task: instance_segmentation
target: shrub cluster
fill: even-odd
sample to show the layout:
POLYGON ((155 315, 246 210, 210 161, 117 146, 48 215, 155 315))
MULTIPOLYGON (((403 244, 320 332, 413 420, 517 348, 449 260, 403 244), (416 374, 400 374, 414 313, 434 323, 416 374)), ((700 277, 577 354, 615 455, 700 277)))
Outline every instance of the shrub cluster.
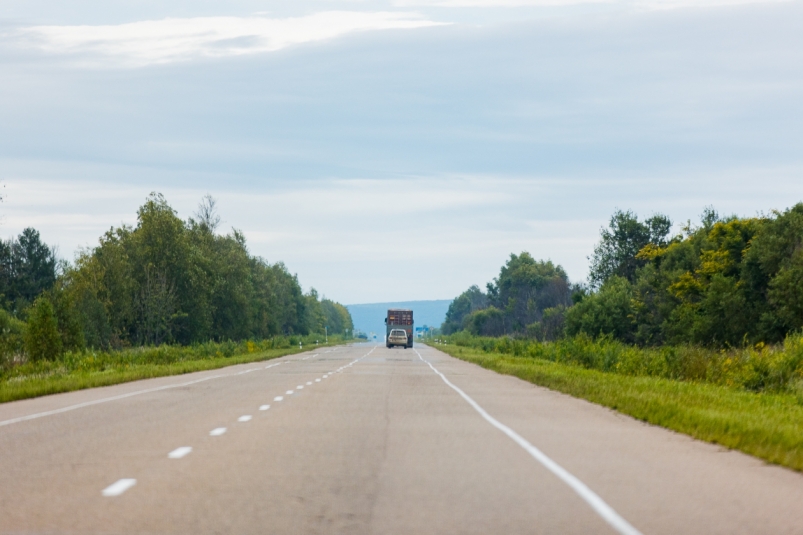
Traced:
POLYGON ((462 332, 444 337, 446 342, 483 351, 576 365, 591 369, 633 376, 649 376, 680 380, 704 382, 756 391, 793 391, 803 395, 803 334, 789 335, 782 344, 772 346, 763 344, 737 349, 710 349, 692 345, 649 347, 639 347, 604 336, 594 339, 584 334, 565 338, 552 342, 541 342, 531 339, 506 337, 481 337, 462 332))

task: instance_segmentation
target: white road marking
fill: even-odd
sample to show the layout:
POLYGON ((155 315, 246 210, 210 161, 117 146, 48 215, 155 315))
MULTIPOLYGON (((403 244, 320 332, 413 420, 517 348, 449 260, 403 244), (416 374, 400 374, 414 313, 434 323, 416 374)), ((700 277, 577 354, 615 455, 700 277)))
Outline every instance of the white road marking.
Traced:
POLYGON ((321 379, 320 378, 316 378, 315 381, 316 382, 321 382, 321 379))
POLYGON ((192 447, 179 447, 168 454, 169 459, 178 459, 182 458, 187 455, 192 451, 192 447))
POLYGON ((102 491, 102 495, 108 497, 112 497, 121 495, 136 484, 136 479, 131 479, 125 478, 119 480, 106 488, 102 491))
POLYGON ((238 418, 238 422, 246 422, 251 420, 253 416, 249 415, 244 415, 238 418))
POLYGON ((218 428, 216 428, 211 431, 210 432, 210 436, 219 436, 225 433, 227 429, 228 428, 222 427, 218 428))
POLYGON ((427 364, 447 385, 455 391, 487 421, 514 441, 547 469, 569 486, 577 494, 604 520, 615 530, 622 535, 642 535, 639 531, 629 523, 587 486, 581 481, 542 452, 517 433, 488 414, 485 410, 463 391, 452 383, 428 361, 423 358, 418 351, 414 349, 420 360, 427 364))
POLYGON ((279 402, 283 400, 283 397, 282 396, 278 396, 274 398, 274 401, 279 402))
POLYGON ((302 385, 298 385, 296 388, 296 390, 299 390, 304 388, 304 386, 302 385))
MULTIPOLYGON (((62 413, 107 402, 123 399, 143 394, 150 393, 175 388, 183 387, 215 379, 235 376, 240 374, 239 372, 231 374, 220 374, 196 380, 147 389, 137 391, 101 399, 81 403, 61 408, 28 415, 11 419, 0 421, 0 427, 48 416, 62 413)), ((283 362, 279 362, 265 367, 266 369, 283 364, 283 362)))
POLYGON ((270 407, 270 405, 261 405, 259 408, 260 411, 264 411, 269 409, 270 407))
POLYGON ((287 392, 286 390, 286 395, 291 395, 295 392, 292 390, 288 390, 287 392))
POLYGON ((311 382, 307 382, 306 385, 309 385, 307 386, 314 384, 311 382))

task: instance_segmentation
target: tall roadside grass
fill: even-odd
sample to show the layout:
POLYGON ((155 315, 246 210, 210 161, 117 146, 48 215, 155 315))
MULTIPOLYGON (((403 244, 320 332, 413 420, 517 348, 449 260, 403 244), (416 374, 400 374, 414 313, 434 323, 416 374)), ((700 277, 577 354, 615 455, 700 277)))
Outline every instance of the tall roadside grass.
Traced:
POLYGON ((580 366, 584 368, 630 376, 644 376, 686 381, 703 382, 757 392, 799 392, 803 396, 803 334, 789 335, 783 344, 775 346, 758 345, 742 348, 715 350, 694 346, 667 346, 647 348, 628 345, 609 338, 594 339, 583 335, 551 342, 541 342, 525 339, 477 337, 463 332, 441 338, 444 342, 460 347, 473 348, 483 352, 524 357, 580 366))
POLYGON ((9 358, 0 367, 0 402, 4 402, 87 388, 110 385, 142 379, 214 369, 237 364, 267 360, 316 348, 316 340, 320 346, 341 344, 345 342, 341 336, 329 336, 329 344, 324 344, 317 335, 278 337, 259 341, 223 342, 210 342, 188 346, 173 346, 143 347, 114 351, 94 351, 70 352, 53 361, 19 362, 9 358))
POLYGON ((689 347, 646 349, 631 347, 608 340, 572 339, 549 343, 520 340, 483 338, 458 335, 442 339, 435 347, 460 359, 558 391, 612 408, 641 420, 747 453, 776 464, 803 471, 803 398, 800 393, 800 355, 803 351, 800 336, 790 337, 783 346, 772 348, 761 347, 721 352, 689 347))

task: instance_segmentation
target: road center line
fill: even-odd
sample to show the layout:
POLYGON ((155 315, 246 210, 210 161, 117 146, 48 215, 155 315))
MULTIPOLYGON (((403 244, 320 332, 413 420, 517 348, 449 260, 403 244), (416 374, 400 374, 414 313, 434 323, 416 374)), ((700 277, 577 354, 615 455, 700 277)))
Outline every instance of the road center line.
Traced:
POLYGON ((261 405, 259 408, 260 411, 264 411, 269 409, 270 407, 270 405, 261 405))
POLYGON ((423 358, 418 351, 414 349, 420 360, 427 364, 447 385, 455 391, 487 421, 514 441, 547 469, 569 486, 573 490, 604 520, 615 530, 622 535, 642 535, 639 531, 630 524, 585 484, 530 443, 517 433, 488 414, 485 410, 463 391, 452 383, 428 361, 423 358))
POLYGON ((124 478, 126 479, 121 479, 106 488, 102 491, 102 495, 107 497, 111 497, 118 496, 122 494, 136 484, 136 479, 132 479, 124 478))
POLYGON ((210 432, 210 436, 219 436, 225 433, 227 429, 224 427, 219 427, 221 428, 216 428, 211 431, 210 432))
POLYGON ((192 451, 192 447, 179 447, 168 454, 169 459, 180 459, 186 456, 192 451))
POLYGON ((238 422, 247 422, 251 420, 253 416, 249 415, 244 415, 238 418, 238 422))
MULTIPOLYGON (((103 403, 127 398, 143 394, 155 392, 170 389, 183 387, 215 379, 229 377, 233 377, 241 374, 242 372, 228 374, 220 374, 196 380, 147 389, 81 403, 61 408, 28 415, 11 419, 0 421, 0 427, 48 416, 62 413, 103 403)), ((265 367, 264 369, 271 368, 282 364, 285 362, 280 362, 265 367)))

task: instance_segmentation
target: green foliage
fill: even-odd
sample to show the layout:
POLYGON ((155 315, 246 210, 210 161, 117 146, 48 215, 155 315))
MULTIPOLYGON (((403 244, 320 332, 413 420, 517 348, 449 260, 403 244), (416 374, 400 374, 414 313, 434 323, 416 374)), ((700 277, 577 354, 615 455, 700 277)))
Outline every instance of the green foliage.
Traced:
POLYGON ((491 283, 487 285, 489 301, 494 306, 505 312, 506 331, 519 332, 525 329, 527 325, 540 320, 545 309, 570 304, 571 291, 566 273, 561 266, 555 265, 550 261, 535 261, 527 251, 518 255, 512 254, 506 264, 501 268, 499 276, 491 283))
POLYGON ((213 233, 219 222, 212 198, 205 198, 199 210, 198 220, 181 221, 160 194, 152 194, 138 212, 138 226, 112 229, 101 238, 99 246, 80 255, 74 268, 65 273, 65 292, 69 294, 74 313, 80 318, 87 345, 102 349, 168 343, 188 345, 206 340, 235 340, 267 338, 282 334, 323 333, 327 322, 332 321, 337 333, 353 328, 347 310, 337 303, 322 304, 315 289, 305 296, 297 279, 282 263, 272 264, 249 254, 244 236, 236 229, 226 236, 213 233))
POLYGON ((43 296, 36 299, 29 314, 25 336, 25 349, 30 359, 34 361, 43 360, 55 360, 60 356, 63 347, 60 333, 59 333, 57 316, 51 301, 43 296))
POLYGON ((50 288, 56 280, 56 260, 52 249, 42 242, 38 231, 32 228, 25 228, 18 238, 7 241, 0 241, 0 293, 5 307, 21 311, 31 303, 41 292, 50 288))
POLYGON ((21 357, 24 351, 26 324, 4 310, 0 309, 0 367, 10 364, 16 358, 21 357))
POLYGON ((803 334, 790 335, 778 346, 757 345, 740 349, 714 350, 692 345, 666 346, 655 348, 645 348, 623 343, 609 335, 594 338, 585 333, 551 342, 542 342, 520 338, 474 336, 466 332, 444 337, 448 343, 489 353, 522 356, 632 376, 649 376, 675 380, 698 381, 753 391, 785 392, 790 393, 797 392, 803 380, 803 334))
POLYGON ((488 299, 486 294, 481 291, 478 286, 473 285, 454 300, 449 307, 442 327, 444 334, 450 334, 456 332, 465 328, 464 319, 472 313, 478 310, 485 309, 488 305, 488 299))
POLYGON ((496 280, 488 286, 488 302, 503 314, 469 309, 468 291, 455 300, 443 329, 446 334, 465 329, 474 334, 489 335, 507 334, 546 340, 583 333, 593 337, 606 336, 630 344, 650 346, 691 344, 714 348, 745 347, 759 343, 779 344, 791 333, 803 330, 803 203, 763 218, 721 218, 711 207, 706 209, 697 228, 687 223, 682 234, 668 240, 670 222, 665 216, 655 216, 641 223, 633 212, 615 212, 591 259, 590 288, 570 285, 561 267, 533 260, 528 254, 512 255, 496 280))
POLYGON ((620 340, 632 342, 635 336, 635 326, 633 320, 633 302, 634 292, 631 283, 625 278, 614 275, 604 282, 599 291, 589 295, 566 311, 566 332, 570 337, 582 333, 592 336, 608 335, 620 340))
POLYGON ((320 301, 321 310, 323 311, 325 325, 328 329, 328 334, 346 334, 351 335, 353 328, 353 324, 351 316, 345 306, 325 298, 320 301))
POLYGON ((345 307, 329 300, 320 301, 315 289, 304 295, 297 278, 281 263, 272 264, 249 254, 243 234, 235 229, 228 236, 214 233, 220 221, 212 197, 204 197, 195 220, 181 221, 162 195, 153 193, 137 213, 137 225, 112 228, 101 237, 97 247, 81 251, 74 265, 61 265, 61 275, 56 277, 56 261, 51 248, 41 242, 38 232, 28 228, 15 240, 0 243, 0 289, 3 293, 0 340, 0 365, 7 367, 29 360, 52 360, 67 352, 80 352, 86 347, 102 350, 171 344, 189 346, 212 340, 216 342, 271 339, 284 335, 323 334, 326 326, 333 335, 352 331, 352 318, 345 307), (27 318, 27 328, 18 320, 27 318))
POLYGON ((467 331, 475 335, 486 336, 500 336, 506 332, 505 323, 505 313, 493 306, 475 311, 465 318, 465 326, 467 331))
POLYGON ((644 260, 637 257, 638 253, 646 246, 650 244, 661 246, 665 245, 672 224, 668 217, 658 214, 641 223, 633 212, 629 211, 625 212, 618 210, 612 216, 608 228, 601 229, 601 239, 592 256, 589 279, 592 286, 596 288, 600 287, 605 281, 614 276, 622 277, 631 282, 635 280, 637 269, 644 264, 644 260))
MULTIPOLYGON (((527 251, 518 255, 512 254, 493 282, 487 285, 487 296, 474 285, 451 303, 442 330, 448 334, 465 328, 474 334, 493 335, 525 332, 529 326, 542 321, 546 310, 552 309, 549 332, 555 331, 562 322, 562 310, 571 303, 571 290, 566 273, 563 268, 548 261, 536 261, 527 251), (557 310, 561 310, 560 317, 554 315, 557 310)), ((539 332, 544 328, 538 327, 539 332)))

